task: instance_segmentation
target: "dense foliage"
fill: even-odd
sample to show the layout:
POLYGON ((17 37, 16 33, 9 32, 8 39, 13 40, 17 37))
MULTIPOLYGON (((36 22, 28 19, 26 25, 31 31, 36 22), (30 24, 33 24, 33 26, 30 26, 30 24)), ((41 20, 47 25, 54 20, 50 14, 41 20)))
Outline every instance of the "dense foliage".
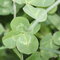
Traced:
POLYGON ((60 0, 0 0, 0 60, 60 60, 60 7, 59 3, 60 5, 60 0))

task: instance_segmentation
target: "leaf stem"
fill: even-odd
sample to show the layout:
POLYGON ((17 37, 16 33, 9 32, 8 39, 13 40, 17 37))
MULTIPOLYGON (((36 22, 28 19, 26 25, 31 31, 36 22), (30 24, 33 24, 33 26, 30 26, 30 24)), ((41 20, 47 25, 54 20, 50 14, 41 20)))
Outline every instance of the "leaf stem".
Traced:
POLYGON ((17 55, 20 59, 21 60, 23 60, 23 54, 21 54, 15 47, 13 50, 17 55))
POLYGON ((14 16, 14 20, 16 17, 16 4, 14 0, 13 1, 13 6, 14 16))
POLYGON ((47 10, 47 13, 55 7, 60 3, 60 0, 57 0, 53 5, 48 8, 47 8, 46 12, 47 10))

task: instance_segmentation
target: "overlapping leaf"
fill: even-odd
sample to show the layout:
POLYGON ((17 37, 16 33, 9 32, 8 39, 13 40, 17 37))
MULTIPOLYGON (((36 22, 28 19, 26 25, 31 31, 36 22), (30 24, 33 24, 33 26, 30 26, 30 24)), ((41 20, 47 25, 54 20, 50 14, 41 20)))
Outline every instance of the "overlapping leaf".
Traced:
POLYGON ((45 7, 47 7, 51 5, 56 1, 54 0, 15 0, 16 3, 21 4, 28 4, 36 6, 45 7))
POLYGON ((53 36, 53 40, 56 45, 60 45, 60 31, 56 32, 55 32, 53 36))
POLYGON ((3 28, 2 24, 0 24, 0 33, 1 35, 4 31, 4 26, 3 28))
MULTIPOLYGON (((34 28, 31 29, 31 33, 34 34, 35 34, 40 30, 41 26, 41 24, 37 24, 34 28)), ((34 21, 29 25, 31 26, 34 22, 34 21)))
MULTIPOLYGON (((12 0, 0 0, 0 15, 3 15, 14 14, 13 9, 13 5, 12 0)), ((23 5, 20 5, 16 4, 17 9, 16 7, 16 14, 19 10, 23 5)))
POLYGON ((55 7, 47 13, 51 14, 54 14, 57 10, 57 6, 55 7))
POLYGON ((47 18, 47 13, 45 9, 39 8, 34 8, 34 7, 30 5, 26 5, 23 9, 26 14, 27 14, 33 18, 39 21, 40 22, 44 22, 47 18))
POLYGON ((36 52, 38 48, 38 42, 37 38, 33 35, 29 33, 25 32, 24 33, 20 33, 19 36, 19 37, 16 43, 17 49, 22 53, 26 54, 30 54, 36 52))
POLYGON ((5 47, 11 49, 16 47, 16 41, 17 39, 15 35, 16 35, 16 33, 12 31, 8 33, 3 37, 3 39, 2 40, 5 47))
POLYGON ((55 50, 59 48, 53 43, 52 36, 51 34, 47 34, 45 37, 43 37, 40 43, 41 52, 40 50, 40 52, 42 57, 45 58, 47 59, 45 60, 47 60, 52 57, 56 57, 58 56, 54 53, 54 49, 55 50))
POLYGON ((29 57, 25 60, 42 60, 40 54, 40 52, 36 52, 34 53, 29 57))
POLYGON ((48 15, 48 21, 52 22, 50 23, 53 24, 59 31, 60 29, 60 17, 56 14, 52 15, 48 15))
POLYGON ((29 26, 29 22, 28 19, 27 19, 24 17, 16 17, 16 18, 12 20, 11 25, 12 30, 15 30, 19 32, 22 31, 27 30, 29 26))

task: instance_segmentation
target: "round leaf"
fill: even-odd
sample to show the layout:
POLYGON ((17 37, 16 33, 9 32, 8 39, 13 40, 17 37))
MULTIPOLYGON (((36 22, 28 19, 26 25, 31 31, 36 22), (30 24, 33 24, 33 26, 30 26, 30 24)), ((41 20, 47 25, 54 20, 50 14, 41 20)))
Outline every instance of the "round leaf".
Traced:
POLYGON ((60 45, 60 31, 59 31, 55 33, 54 32, 53 39, 53 40, 56 45, 60 45))
POLYGON ((10 12, 9 8, 6 8, 0 7, 0 15, 6 15, 10 14, 10 12))
POLYGON ((40 22, 44 22, 47 18, 47 13, 45 9, 40 8, 36 8, 30 5, 26 5, 23 9, 26 14, 27 14, 33 18, 39 21, 40 22))
POLYGON ((29 22, 28 19, 27 19, 24 17, 16 17, 16 18, 12 20, 11 25, 12 30, 14 31, 15 30, 20 32, 21 31, 27 30, 29 26, 29 22))
POLYGON ((29 33, 25 32, 24 33, 20 33, 19 36, 19 37, 16 43, 17 49, 22 53, 26 54, 30 54, 36 52, 38 48, 38 42, 37 38, 33 35, 29 33))
POLYGON ((1 7, 5 7, 6 8, 11 6, 12 4, 12 0, 0 0, 0 5, 1 7))
POLYGON ((17 41, 15 34, 16 36, 16 33, 12 31, 8 33, 3 37, 2 41, 4 45, 6 48, 10 48, 11 49, 16 47, 16 39, 17 41))

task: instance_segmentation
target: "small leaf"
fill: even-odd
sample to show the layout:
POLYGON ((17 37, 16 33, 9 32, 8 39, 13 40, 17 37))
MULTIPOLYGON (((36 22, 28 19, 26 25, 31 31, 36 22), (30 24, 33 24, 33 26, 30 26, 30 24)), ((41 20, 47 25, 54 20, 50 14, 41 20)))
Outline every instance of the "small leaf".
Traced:
MULTIPOLYGON (((34 34, 35 34, 39 31, 41 26, 40 23, 36 25, 36 27, 31 29, 31 33, 34 34)), ((31 23, 31 26, 34 22, 34 21, 31 23)))
POLYGON ((53 36, 53 40, 56 45, 60 45, 60 31, 56 32, 55 32, 53 36))
POLYGON ((43 37, 50 33, 51 33, 51 31, 49 27, 44 23, 41 24, 40 33, 42 37, 43 37))
POLYGON ((22 53, 26 54, 30 54, 36 52, 38 48, 38 42, 37 38, 33 35, 29 33, 25 32, 24 33, 20 33, 18 37, 19 37, 16 43, 17 49, 22 53))
POLYGON ((57 6, 55 7, 47 13, 51 14, 54 14, 57 10, 57 6))
POLYGON ((27 14, 33 18, 39 21, 40 22, 44 22, 47 18, 47 13, 45 9, 41 8, 34 8, 34 7, 30 5, 26 5, 23 9, 26 14, 27 14))
MULTIPOLYGON (((16 15, 19 11, 23 6, 24 5, 20 5, 16 4, 16 15)), ((13 5, 10 7, 9 7, 11 14, 14 14, 13 5)))
POLYGON ((55 1, 56 0, 31 0, 31 3, 29 4, 36 6, 44 7, 48 7, 52 5, 55 1))
POLYGON ((25 60, 42 60, 39 52, 35 52, 37 53, 34 53, 29 57, 25 60))
POLYGON ((27 19, 24 17, 16 17, 16 18, 12 20, 11 25, 11 27, 13 31, 16 30, 18 32, 24 31, 28 29, 29 25, 29 23, 28 19, 27 19))
POLYGON ((2 41, 5 47, 11 49, 16 47, 16 39, 17 41, 16 33, 12 31, 8 33, 3 37, 2 41))
POLYGON ((12 6, 12 0, 0 0, 0 6, 4 8, 8 8, 8 7, 12 6))
POLYGON ((59 48, 53 43, 52 36, 51 34, 48 34, 44 37, 43 37, 40 43, 41 52, 40 50, 40 52, 41 56, 45 59, 46 57, 47 60, 52 57, 57 57, 56 53, 52 52, 55 50, 59 48), (45 50, 42 48, 48 49, 49 49, 49 50, 45 50), (50 50, 49 52, 50 49, 54 50, 51 52, 50 50))
POLYGON ((60 16, 59 16, 56 14, 52 15, 48 15, 48 21, 52 23, 50 24, 53 24, 59 31, 60 29, 60 16))
POLYGON ((10 12, 9 8, 6 8, 0 7, 0 15, 6 15, 10 14, 10 12))

